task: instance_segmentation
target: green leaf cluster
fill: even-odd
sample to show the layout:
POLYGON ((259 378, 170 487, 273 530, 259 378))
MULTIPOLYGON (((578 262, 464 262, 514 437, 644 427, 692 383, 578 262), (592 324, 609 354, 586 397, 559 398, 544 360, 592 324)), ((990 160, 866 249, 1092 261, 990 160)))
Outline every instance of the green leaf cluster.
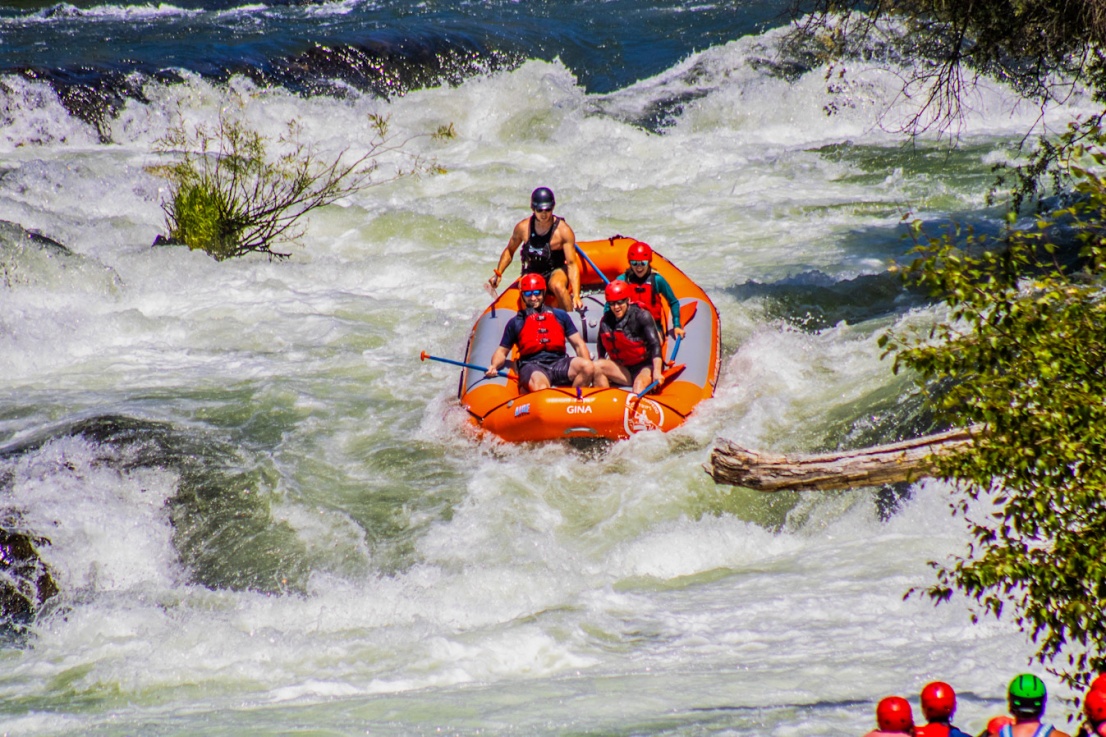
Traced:
MULTIPOLYGON (((275 140, 268 139, 239 120, 223 115, 215 128, 178 122, 157 143, 157 152, 172 158, 170 163, 154 169, 169 181, 169 198, 162 204, 169 242, 204 251, 219 261, 258 252, 282 259, 290 255, 272 250, 277 243, 296 240, 304 233, 301 218, 309 212, 367 188, 405 177, 444 171, 436 163, 415 155, 406 157, 407 165, 386 176, 380 176, 378 158, 387 154, 401 154, 412 138, 399 140, 391 136, 387 118, 373 115, 368 118, 369 145, 366 153, 350 158, 346 150, 328 158, 303 141, 302 128, 295 120, 288 122, 286 132, 275 140)), ((452 125, 441 127, 431 136, 438 140, 455 136, 452 125)))
POLYGON ((938 579, 925 592, 936 601, 948 600, 957 589, 974 598, 984 612, 1000 615, 1006 610, 1032 636, 1040 660, 1072 683, 1083 683, 1088 672, 1106 670, 1106 466, 1106 186, 1106 137, 1100 129, 1072 126, 1063 164, 1078 196, 1076 203, 1040 219, 1029 229, 1010 229, 997 240, 958 230, 925 240, 915 222, 917 260, 903 270, 906 278, 945 301, 948 314, 925 330, 898 329, 880 337, 884 349, 895 356, 895 370, 913 371, 931 403, 949 424, 964 426, 981 422, 987 430, 971 447, 939 460, 940 473, 964 489, 955 509, 969 521, 972 542, 966 554, 946 564, 934 563, 938 579), (1076 263, 1059 258, 1061 236, 1079 247, 1076 263))

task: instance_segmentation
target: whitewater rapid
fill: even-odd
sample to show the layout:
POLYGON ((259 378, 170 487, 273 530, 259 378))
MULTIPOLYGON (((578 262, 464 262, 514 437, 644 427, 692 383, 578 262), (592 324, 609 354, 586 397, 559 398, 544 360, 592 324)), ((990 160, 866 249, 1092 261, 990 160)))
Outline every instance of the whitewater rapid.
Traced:
POLYGON ((981 198, 993 162, 1007 158, 1034 113, 998 84, 982 84, 959 149, 932 140, 904 149, 882 111, 892 101, 893 74, 875 64, 854 70, 857 88, 832 117, 820 69, 789 82, 752 63, 774 37, 768 34, 709 48, 657 76, 608 94, 587 93, 563 63, 539 61, 394 98, 302 96, 235 78, 223 85, 188 74, 180 84, 149 83, 110 123, 110 143, 68 113, 47 85, 9 76, 4 79, 0 218, 53 239, 73 251, 63 258, 4 250, 7 280, 0 283, 0 474, 8 505, 50 543, 41 549, 63 592, 25 640, 2 649, 0 730, 8 734, 567 734, 838 734, 870 730, 875 700, 892 692, 913 697, 927 680, 944 679, 961 691, 961 724, 973 733, 1001 709, 1005 683, 1026 666, 1032 646, 1009 620, 973 622, 967 601, 938 606, 903 593, 933 581, 927 562, 963 553, 968 535, 950 512, 951 488, 931 481, 898 491, 768 495, 715 485, 702 468, 716 437, 774 451, 812 451, 895 434, 914 414, 908 379, 893 376, 876 342, 883 329, 933 314, 925 302, 857 303, 837 290, 906 256, 902 217, 995 219, 981 198), (722 313, 724 356, 718 394, 678 430, 602 447, 505 445, 469 434, 452 367, 419 363, 420 350, 460 359, 495 259, 537 185, 554 188, 559 210, 583 240, 625 234, 647 241, 705 288, 722 313), (452 122, 457 139, 411 138, 407 151, 435 158, 446 173, 385 183, 316 213, 287 261, 249 258, 219 263, 201 253, 150 245, 164 229, 155 143, 177 119, 211 125, 230 114, 272 137, 294 118, 321 153, 366 151, 369 115, 386 115, 398 137, 416 136, 452 122), (129 434, 105 430, 104 417, 127 418, 129 434), (100 434, 67 431, 75 421, 91 421, 100 434))

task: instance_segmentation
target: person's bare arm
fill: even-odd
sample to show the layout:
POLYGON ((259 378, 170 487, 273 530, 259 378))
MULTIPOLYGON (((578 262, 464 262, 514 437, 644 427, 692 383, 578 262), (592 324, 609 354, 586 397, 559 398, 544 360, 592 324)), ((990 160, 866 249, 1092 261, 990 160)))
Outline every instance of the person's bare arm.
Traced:
POLYGON ((570 344, 573 348, 577 356, 591 360, 591 356, 586 343, 578 332, 568 338, 570 344))
POLYGON ((580 263, 576 248, 575 234, 571 227, 563 219, 559 225, 561 233, 567 273, 574 309, 578 310, 582 308, 580 276, 580 263))
POLYGON ((504 249, 493 272, 493 276, 488 280, 488 284, 493 288, 497 287, 501 281, 502 275, 506 268, 510 265, 514 254, 522 243, 527 239, 528 219, 524 219, 515 226, 508 244, 504 249))
POLYGON ((506 360, 507 356, 507 349, 499 345, 493 354, 486 372, 485 376, 489 378, 496 376, 506 360))
POLYGON ((653 358, 653 364, 652 377, 653 381, 661 381, 663 377, 663 360, 659 357, 653 358))

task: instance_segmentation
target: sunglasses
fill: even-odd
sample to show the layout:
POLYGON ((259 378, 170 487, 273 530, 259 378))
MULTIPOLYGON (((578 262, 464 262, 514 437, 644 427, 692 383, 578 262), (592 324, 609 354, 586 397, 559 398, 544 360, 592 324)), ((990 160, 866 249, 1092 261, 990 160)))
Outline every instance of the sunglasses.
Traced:
POLYGON ((544 296, 544 290, 527 290, 522 292, 522 296, 525 298, 529 298, 541 296, 544 296))
POLYGON ((649 265, 650 261, 640 260, 632 260, 629 262, 632 267, 644 267, 649 265))
POLYGON ((628 306, 629 302, 629 297, 624 299, 615 301, 607 303, 611 306, 614 307, 628 306))
POLYGON ((535 212, 548 212, 552 211, 553 207, 534 207, 531 209, 535 212))

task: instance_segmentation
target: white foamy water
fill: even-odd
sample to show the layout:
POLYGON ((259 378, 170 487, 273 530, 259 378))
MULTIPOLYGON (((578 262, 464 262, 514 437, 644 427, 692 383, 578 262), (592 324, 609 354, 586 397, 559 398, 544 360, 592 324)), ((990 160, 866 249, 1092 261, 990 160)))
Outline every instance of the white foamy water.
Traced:
POLYGON ((393 100, 304 98, 235 81, 148 88, 149 104, 130 102, 112 126, 112 146, 66 114, 47 88, 23 81, 6 87, 0 217, 55 239, 77 255, 62 259, 3 254, 19 277, 0 282, 0 433, 8 449, 77 419, 113 415, 173 428, 170 447, 190 441, 233 450, 230 464, 142 461, 149 449, 62 435, 1 461, 11 504, 29 527, 52 541, 42 551, 63 592, 26 644, 2 651, 0 730, 8 734, 566 734, 777 735, 861 733, 872 727, 874 701, 892 692, 913 697, 929 679, 948 680, 963 694, 959 722, 972 733, 1000 709, 1005 684, 1032 652, 1025 636, 1007 622, 972 623, 965 601, 940 606, 902 594, 933 579, 926 562, 963 552, 967 533, 949 513, 950 489, 938 483, 919 484, 888 519, 880 520, 873 491, 769 496, 717 485, 701 470, 717 435, 769 450, 820 450, 909 388, 881 358, 875 340, 896 314, 807 332, 790 326, 735 288, 817 271, 836 281, 881 272, 906 250, 896 226, 907 210, 932 218, 977 210, 991 160, 1005 152, 1025 121, 1001 86, 982 88, 965 148, 934 163, 903 149, 878 123, 890 84, 883 69, 862 70, 870 86, 837 116, 828 118, 821 70, 790 84, 754 70, 747 40, 703 53, 665 76, 600 99, 584 93, 561 65, 543 63, 393 100), (482 283, 538 185, 550 186, 580 239, 635 235, 672 259, 712 295, 722 314, 725 355, 718 395, 680 429, 603 448, 508 446, 467 434, 453 367, 418 362, 419 351, 460 359, 472 320, 486 304, 482 283), (412 140, 409 150, 437 158, 447 174, 384 184, 316 214, 289 260, 244 259, 218 264, 203 254, 149 245, 163 227, 153 145, 177 112, 211 125, 225 109, 272 136, 293 116, 321 151, 365 151, 369 113, 387 114, 400 137, 454 123, 455 141, 412 140), (676 85, 703 89, 662 136, 628 122, 676 85), (238 567, 273 585, 233 585, 238 567), (683 74, 695 64, 713 71, 691 83, 683 74))

